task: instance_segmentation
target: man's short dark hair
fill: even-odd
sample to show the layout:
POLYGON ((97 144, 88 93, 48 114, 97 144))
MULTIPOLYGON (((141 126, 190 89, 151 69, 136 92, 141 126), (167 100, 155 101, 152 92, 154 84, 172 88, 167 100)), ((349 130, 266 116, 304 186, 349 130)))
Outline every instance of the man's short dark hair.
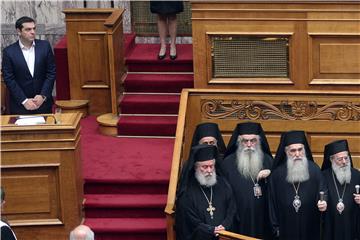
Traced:
POLYGON ((30 17, 26 16, 24 16, 20 18, 16 21, 15 26, 16 29, 22 30, 23 26, 22 24, 25 23, 31 22, 35 23, 35 20, 30 17))

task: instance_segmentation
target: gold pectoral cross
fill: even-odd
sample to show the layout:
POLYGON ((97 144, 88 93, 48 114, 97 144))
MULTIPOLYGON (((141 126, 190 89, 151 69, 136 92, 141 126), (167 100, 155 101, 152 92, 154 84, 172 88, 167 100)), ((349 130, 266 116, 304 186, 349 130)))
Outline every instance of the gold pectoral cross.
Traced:
POLYGON ((213 208, 211 201, 209 204, 209 207, 206 209, 209 213, 211 217, 212 220, 213 218, 213 212, 216 210, 214 206, 213 208))

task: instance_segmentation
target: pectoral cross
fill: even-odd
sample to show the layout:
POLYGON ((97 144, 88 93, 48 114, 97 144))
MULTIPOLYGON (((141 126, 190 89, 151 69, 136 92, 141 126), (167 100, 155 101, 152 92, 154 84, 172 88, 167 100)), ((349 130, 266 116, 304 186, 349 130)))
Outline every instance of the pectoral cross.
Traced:
POLYGON ((216 210, 215 207, 213 207, 211 202, 209 202, 209 207, 206 209, 209 213, 211 217, 212 220, 213 218, 213 212, 216 210))

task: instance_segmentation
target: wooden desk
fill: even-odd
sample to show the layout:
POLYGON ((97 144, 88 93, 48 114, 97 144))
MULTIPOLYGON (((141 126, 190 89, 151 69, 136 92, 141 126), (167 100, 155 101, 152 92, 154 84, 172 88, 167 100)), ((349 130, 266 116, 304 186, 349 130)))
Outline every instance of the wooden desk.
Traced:
POLYGON ((64 113, 61 117, 61 124, 55 124, 51 114, 47 115, 47 124, 28 126, 18 126, 8 122, 16 116, 11 115, 1 116, 1 184, 5 189, 5 198, 6 202, 3 213, 13 227, 18 239, 26 240, 43 239, 68 239, 69 232, 81 222, 82 216, 83 186, 80 151, 80 113, 64 113))

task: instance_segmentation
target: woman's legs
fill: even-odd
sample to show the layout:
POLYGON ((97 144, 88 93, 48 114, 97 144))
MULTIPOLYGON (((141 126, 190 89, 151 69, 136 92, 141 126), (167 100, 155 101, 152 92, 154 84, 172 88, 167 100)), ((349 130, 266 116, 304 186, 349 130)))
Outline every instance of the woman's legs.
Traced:
POLYGON ((173 15, 168 15, 168 23, 170 39, 170 56, 175 56, 176 59, 176 44, 177 26, 177 21, 176 14, 171 14, 173 15))
POLYGON ((158 25, 158 29, 160 40, 160 46, 159 57, 160 55, 163 59, 165 57, 166 51, 166 46, 167 28, 167 16, 162 15, 158 14, 157 25, 158 25))

